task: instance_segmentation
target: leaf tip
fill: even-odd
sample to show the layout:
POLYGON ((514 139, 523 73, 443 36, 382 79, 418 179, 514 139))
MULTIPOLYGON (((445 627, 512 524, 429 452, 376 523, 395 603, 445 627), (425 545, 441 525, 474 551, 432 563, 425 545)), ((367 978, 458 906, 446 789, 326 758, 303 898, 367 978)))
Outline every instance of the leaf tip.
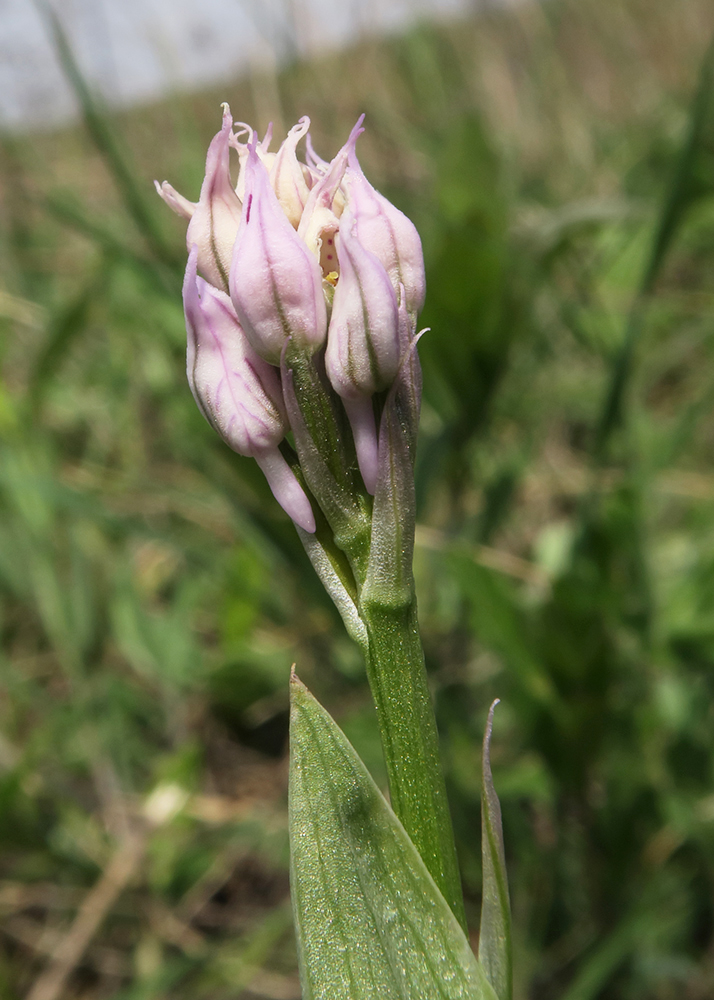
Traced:
POLYGON ((296 670, 296 665, 294 662, 291 666, 289 683, 290 687, 291 699, 296 695, 309 694, 308 689, 298 676, 296 670))
POLYGON ((492 703, 490 707, 484 734, 483 747, 484 763, 488 762, 490 766, 490 747, 492 735, 494 714, 496 706, 500 703, 500 699, 496 698, 492 703))

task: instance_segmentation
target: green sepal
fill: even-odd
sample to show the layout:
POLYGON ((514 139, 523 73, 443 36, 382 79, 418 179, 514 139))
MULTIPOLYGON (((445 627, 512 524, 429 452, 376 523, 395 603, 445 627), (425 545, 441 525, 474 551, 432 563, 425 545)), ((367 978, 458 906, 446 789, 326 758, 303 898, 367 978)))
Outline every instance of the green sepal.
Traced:
POLYGON ((349 585, 353 581, 345 580, 345 576, 333 555, 323 544, 316 533, 309 533, 295 524, 296 529, 307 555, 324 587, 338 611, 349 635, 363 650, 368 647, 369 638, 366 627, 359 613, 356 602, 356 596, 349 585))
POLYGON ((499 1000, 512 1000, 512 952, 511 919, 500 804, 494 788, 490 760, 490 744, 492 733, 494 710, 498 700, 491 705, 484 736, 482 762, 482 866, 483 870, 482 905, 479 944, 479 960, 499 1000))
POLYGON ((462 930, 402 826, 344 735, 295 675, 291 684, 290 822, 292 895, 304 1000, 498 1000, 462 930))
POLYGON ((414 480, 414 463, 421 392, 421 371, 414 341, 408 351, 396 380, 387 397, 381 419, 379 437, 379 464, 372 518, 372 528, 367 576, 361 595, 364 605, 374 602, 382 606, 408 606, 412 599, 414 589, 412 569, 416 515, 416 504, 414 480))
POLYGON ((364 578, 369 550, 371 501, 355 487, 345 441, 350 431, 345 432, 337 404, 331 399, 310 359, 300 358, 300 365, 292 369, 284 358, 281 367, 283 395, 303 476, 332 530, 335 542, 348 557, 356 579, 360 581, 364 578))

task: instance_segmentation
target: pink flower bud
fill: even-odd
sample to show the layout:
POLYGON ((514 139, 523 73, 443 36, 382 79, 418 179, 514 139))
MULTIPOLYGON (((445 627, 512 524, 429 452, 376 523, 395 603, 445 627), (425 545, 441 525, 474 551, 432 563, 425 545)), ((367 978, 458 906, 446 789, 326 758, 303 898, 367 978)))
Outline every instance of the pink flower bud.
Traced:
POLYGON ((342 217, 337 242, 340 276, 335 290, 325 359, 327 374, 336 392, 344 398, 369 397, 389 387, 397 374, 400 357, 399 330, 399 314, 397 296, 386 270, 377 257, 363 246, 355 235, 355 218, 349 210, 342 217))
POLYGON ((414 323, 417 315, 423 304, 425 293, 425 277, 422 247, 418 233, 412 222, 373 187, 367 180, 352 148, 349 152, 349 160, 344 181, 348 205, 355 217, 355 233, 359 242, 379 259, 389 274, 394 289, 398 292, 400 284, 404 286, 407 309, 414 323))
POLYGON ((271 186, 267 170, 259 158, 254 138, 249 145, 243 211, 230 274, 230 293, 239 321, 256 352, 272 364, 279 364, 282 351, 289 338, 300 348, 313 352, 321 347, 326 337, 327 316, 319 265, 288 220, 271 186))
POLYGON ((187 352, 187 373, 190 386, 199 408, 228 445, 242 455, 251 456, 258 451, 277 446, 283 438, 288 425, 277 370, 258 357, 248 342, 239 324, 229 297, 196 275, 198 248, 194 246, 190 254, 185 276, 183 295, 188 337, 187 352))
POLYGON ((187 232, 187 245, 189 249, 195 244, 198 248, 198 268, 207 280, 216 287, 227 291, 233 249, 241 217, 241 203, 232 185, 229 166, 230 141, 232 134, 232 119, 228 104, 223 104, 223 128, 213 139, 208 150, 205 175, 198 204, 191 218, 187 232))
POLYGON ((264 471, 275 497, 292 519, 308 532, 316 530, 310 503, 278 448, 288 426, 278 372, 256 355, 243 333, 228 295, 197 276, 198 247, 194 245, 191 250, 184 280, 183 295, 187 332, 187 372, 190 388, 202 413, 227 444, 239 454, 254 457, 264 471))
POLYGON ((229 152, 232 139, 232 121, 229 106, 223 103, 223 128, 212 140, 207 154, 205 175, 198 203, 191 202, 178 192, 166 181, 161 184, 154 182, 158 194, 175 213, 189 221, 187 233, 187 246, 189 250, 195 244, 198 248, 198 268, 208 281, 216 287, 227 291, 232 251, 241 217, 241 203, 232 186, 229 165, 229 152))
POLYGON ((340 221, 340 230, 337 240, 340 274, 335 291, 325 359, 327 374, 334 389, 343 399, 352 430, 359 467, 368 492, 374 493, 378 468, 377 435, 371 396, 391 386, 398 372, 400 359, 400 319, 396 293, 385 269, 376 256, 361 246, 354 234, 355 221, 350 211, 346 211, 340 221))

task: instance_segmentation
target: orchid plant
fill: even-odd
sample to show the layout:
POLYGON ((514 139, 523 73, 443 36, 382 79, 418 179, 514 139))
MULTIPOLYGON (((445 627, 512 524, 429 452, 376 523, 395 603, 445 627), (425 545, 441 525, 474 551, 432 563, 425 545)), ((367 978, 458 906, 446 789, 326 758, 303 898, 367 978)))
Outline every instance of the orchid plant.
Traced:
POLYGON ((412 562, 415 525, 414 461, 421 395, 417 318, 426 290, 421 242, 412 222, 368 183, 355 153, 363 117, 331 162, 314 153, 305 116, 288 133, 277 152, 270 152, 272 129, 261 140, 250 126, 236 122, 224 103, 222 127, 209 146, 199 202, 192 203, 165 181, 156 188, 166 203, 187 221, 188 258, 183 293, 188 341, 188 383, 202 413, 232 450, 257 460, 278 503, 292 519, 309 558, 364 658, 377 712, 392 804, 387 803, 346 738, 293 672, 291 680, 290 789, 291 884, 303 996, 323 1000, 458 998, 512 1000, 510 916, 499 806, 488 763, 493 707, 484 739, 482 828, 483 902, 477 959, 469 946, 460 878, 418 625, 412 562), (231 158, 238 160, 237 182, 231 176, 231 158), (303 163, 296 153, 302 140, 307 152, 303 163))

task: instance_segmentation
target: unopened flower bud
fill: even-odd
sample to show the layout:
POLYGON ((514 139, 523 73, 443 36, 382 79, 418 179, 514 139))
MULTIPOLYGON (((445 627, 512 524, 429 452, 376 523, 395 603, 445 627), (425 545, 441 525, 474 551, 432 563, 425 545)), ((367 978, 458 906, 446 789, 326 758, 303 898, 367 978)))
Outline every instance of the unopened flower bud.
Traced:
POLYGON ((326 352, 326 370, 334 388, 342 398, 370 397, 390 386, 399 368, 399 314, 397 296, 386 270, 377 257, 363 246, 355 234, 355 221, 351 212, 344 212, 336 242, 340 275, 335 291, 326 352))
POLYGON ((189 249, 195 244, 198 248, 198 268, 208 281, 216 287, 227 291, 233 249, 241 217, 241 203, 232 185, 229 166, 230 138, 232 131, 232 119, 228 104, 223 104, 223 128, 214 138, 209 146, 206 163, 206 172, 197 206, 187 229, 187 245, 189 249))
POLYGON ((249 145, 243 211, 230 274, 230 294, 241 325, 257 353, 271 364, 279 364, 284 345, 291 339, 295 346, 313 352, 323 345, 326 336, 327 316, 319 265, 290 223, 273 190, 265 167, 259 160, 254 139, 249 145))
POLYGON ((368 492, 374 493, 377 474, 377 433, 373 415, 372 396, 390 386, 398 372, 400 359, 400 327, 397 297, 386 270, 374 254, 364 248, 354 234, 354 216, 347 210, 342 217, 337 241, 340 275, 335 291, 325 359, 327 374, 334 389, 342 398, 352 427, 359 467, 368 492))
POLYGON ((398 292, 400 284, 404 286, 407 309, 414 323, 417 315, 423 304, 425 293, 425 276, 422 246, 417 230, 411 221, 372 186, 366 178, 358 161, 353 147, 349 152, 349 160, 344 182, 347 193, 347 204, 355 218, 355 234, 362 245, 379 259, 389 274, 394 289, 398 292))
POLYGON ((224 102, 222 127, 209 146, 206 162, 206 171, 198 203, 190 202, 165 181, 161 185, 155 180, 156 190, 165 202, 179 215, 190 220, 187 232, 187 248, 198 246, 198 269, 212 285, 227 292, 232 252, 241 218, 241 203, 232 185, 230 174, 229 155, 233 124, 229 106, 224 102))
POLYGON ((243 333, 228 295, 197 276, 198 247, 194 245, 190 254, 184 281, 183 295, 187 332, 187 374, 192 393, 202 413, 227 444, 239 454, 254 457, 265 473, 276 499, 293 520, 308 532, 315 531, 314 517, 308 500, 278 448, 288 426, 278 371, 258 357, 243 333))

